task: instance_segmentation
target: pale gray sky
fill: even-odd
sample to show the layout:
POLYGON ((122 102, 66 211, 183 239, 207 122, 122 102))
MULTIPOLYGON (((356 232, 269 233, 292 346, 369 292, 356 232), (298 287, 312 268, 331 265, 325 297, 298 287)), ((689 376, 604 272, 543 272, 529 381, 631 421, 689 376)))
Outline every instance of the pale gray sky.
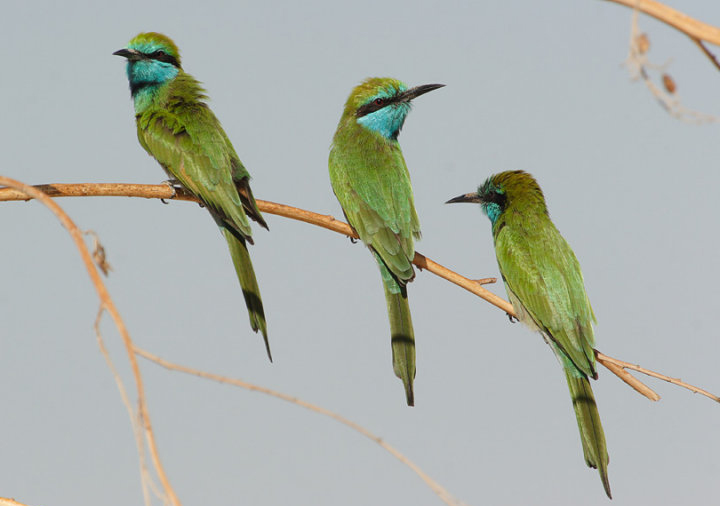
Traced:
MULTIPOLYGON (((690 125, 671 118, 621 65, 627 53, 630 10, 595 0, 488 2, 139 2, 68 2, 10 2, 0 18, 0 53, 3 63, 0 174, 31 182, 161 182, 166 175, 138 144, 122 58, 111 55, 139 31, 163 31, 179 44, 185 70, 205 83, 214 109, 251 174, 255 196, 341 217, 327 174, 327 151, 346 97, 354 85, 367 76, 394 76, 411 85, 440 82, 448 86, 418 99, 399 137, 413 180, 423 236, 417 250, 469 277, 498 276, 488 221, 476 207, 442 205, 449 198, 472 190, 492 173, 514 168, 533 172, 544 189, 552 217, 578 255, 598 320, 597 347, 604 352, 720 392, 717 324, 719 173, 716 169, 718 125, 690 125)), ((256 227, 252 257, 263 294, 275 364, 268 364, 260 336, 253 335, 225 243, 206 211, 188 203, 101 198, 60 201, 81 228, 98 231, 114 270, 107 284, 137 344, 172 361, 244 379, 297 396, 343 414, 386 439, 467 504, 608 504, 596 471, 586 468, 563 372, 542 339, 480 299, 425 272, 408 288, 417 338, 416 408, 405 407, 402 385, 392 374, 387 316, 377 267, 363 246, 327 231, 268 215, 269 233, 256 227)), ((91 329, 99 304, 71 242, 53 217, 37 203, 1 204, 3 290, 0 296, 0 493, 34 506, 141 504, 136 449, 125 411, 91 329)), ((442 504, 410 470, 371 442, 328 419, 268 397, 169 372, 144 361, 142 365, 161 456, 183 504, 315 505, 442 504)), ((720 405, 659 381, 648 381, 664 398, 651 404, 603 368, 593 384, 607 438, 614 505, 708 504, 717 501, 720 405)), ((716 100, 720 75, 686 37, 644 17, 640 20, 652 43, 650 59, 669 66, 685 105, 720 115, 716 100)), ((684 0, 673 6, 708 22, 720 25, 720 3, 684 0)), ((128 378, 119 336, 107 319, 102 328, 115 360, 128 378)), ((501 285, 490 288, 505 298, 501 285)))

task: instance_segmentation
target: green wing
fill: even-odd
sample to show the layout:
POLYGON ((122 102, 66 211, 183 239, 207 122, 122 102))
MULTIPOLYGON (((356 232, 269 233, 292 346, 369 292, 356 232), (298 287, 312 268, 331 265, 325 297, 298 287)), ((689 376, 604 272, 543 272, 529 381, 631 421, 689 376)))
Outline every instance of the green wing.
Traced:
POLYGON ((357 232, 363 242, 375 250, 390 271, 402 282, 411 281, 414 276, 412 261, 414 257, 414 239, 420 236, 419 220, 415 210, 409 174, 399 146, 394 142, 378 142, 378 149, 361 149, 340 151, 336 147, 331 151, 329 167, 332 186, 348 221, 357 232))
POLYGON ((205 104, 197 101, 178 101, 169 103, 163 108, 151 108, 138 117, 137 123, 139 143, 162 165, 164 169, 184 186, 203 201, 209 210, 247 239, 251 238, 251 229, 246 215, 243 211, 243 203, 233 179, 249 177, 234 151, 218 120, 205 104))
POLYGON ((598 470, 607 495, 611 497, 607 468, 609 461, 604 434, 597 407, 588 377, 595 377, 593 345, 594 340, 592 324, 595 318, 585 291, 581 270, 574 253, 547 216, 533 216, 531 220, 518 209, 502 216, 492 227, 499 266, 511 301, 519 319, 540 331, 560 360, 564 368, 580 433, 586 464, 598 470), (532 223, 533 227, 513 225, 513 223, 532 223))
POLYGON ((256 202, 249 184, 250 176, 237 155, 229 139, 223 129, 219 128, 224 139, 226 148, 230 154, 231 170, 232 178, 241 199, 246 214, 260 225, 269 230, 268 226, 261 214, 256 202))
POLYGON ((258 209, 249 186, 249 175, 240 161, 221 125, 210 109, 201 101, 204 97, 198 82, 186 74, 180 73, 155 99, 153 105, 137 117, 137 130, 139 140, 144 149, 156 159, 170 175, 201 200, 211 213, 226 239, 247 306, 252 330, 262 332, 268 355, 272 361, 267 335, 266 321, 258 284, 247 248, 246 242, 252 243, 251 230, 246 213, 262 225, 267 227, 258 209))
POLYGON ((412 263, 414 256, 414 239, 420 236, 419 220, 415 211, 409 173, 397 142, 383 139, 379 136, 365 131, 357 124, 345 129, 339 128, 335 137, 329 160, 329 169, 332 186, 349 223, 357 232, 362 241, 374 252, 381 271, 391 329, 391 338, 394 373, 403 381, 408 405, 414 405, 413 382, 416 372, 414 335, 405 284, 415 278, 412 263))
POLYGON ((535 326, 557 346, 579 371, 590 377, 595 377, 593 344, 594 338, 592 324, 595 318, 584 288, 584 284, 579 264, 572 250, 549 219, 535 227, 513 227, 506 216, 493 226, 498 263, 511 299, 520 319, 535 326))

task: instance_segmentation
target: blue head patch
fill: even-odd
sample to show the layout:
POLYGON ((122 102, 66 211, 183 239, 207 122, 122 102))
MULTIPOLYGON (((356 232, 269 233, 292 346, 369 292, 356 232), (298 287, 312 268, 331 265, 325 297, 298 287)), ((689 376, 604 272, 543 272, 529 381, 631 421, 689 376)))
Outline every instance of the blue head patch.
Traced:
POLYGON ((131 40, 127 47, 112 54, 127 58, 126 70, 132 95, 134 99, 136 112, 140 112, 148 106, 162 85, 174 79, 181 72, 180 57, 178 48, 168 36, 154 32, 141 33, 131 40))
POLYGON ((501 187, 494 184, 490 178, 478 188, 478 195, 482 200, 481 206, 483 211, 488 217, 493 225, 504 211, 507 198, 505 190, 501 187))
POLYGON ((388 139, 395 140, 398 135, 411 108, 410 102, 405 100, 394 100, 399 95, 408 89, 404 84, 400 83, 396 86, 390 85, 380 89, 380 91, 368 99, 358 111, 366 109, 371 111, 358 117, 356 121, 364 127, 379 133, 388 139))
POLYGON ((127 66, 127 73, 133 96, 142 88, 146 86, 159 85, 175 78, 179 72, 179 60, 173 53, 173 48, 169 47, 162 40, 144 39, 135 38, 128 44, 128 49, 141 53, 147 57, 138 60, 128 59, 127 66))

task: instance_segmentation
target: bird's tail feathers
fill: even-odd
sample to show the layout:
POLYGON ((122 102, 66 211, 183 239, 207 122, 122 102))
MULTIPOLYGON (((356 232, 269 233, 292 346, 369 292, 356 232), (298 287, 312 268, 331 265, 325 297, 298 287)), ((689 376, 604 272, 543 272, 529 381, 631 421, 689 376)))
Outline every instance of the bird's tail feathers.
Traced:
POLYGON ((259 329, 263 336, 267 353, 270 360, 272 363, 272 357, 268 340, 266 323, 262 301, 259 288, 245 239, 233 230, 227 226, 220 224, 220 228, 227 242, 238 279, 242 288, 243 294, 248 311, 251 327, 256 333, 259 329))
POLYGON ((569 367, 565 367, 565 372, 580 433, 586 463, 589 467, 598 469, 607 496, 612 499, 607 469, 609 461, 604 433, 601 423, 594 395, 587 377, 576 372, 569 367))
POLYGON ((395 375, 402 380, 405 389, 407 404, 412 407, 414 403, 413 381, 416 373, 415 346, 415 340, 406 288, 400 285, 399 294, 385 282, 383 284, 385 293, 391 330, 392 360, 395 375))
POLYGON ((240 197, 246 215, 252 219, 267 230, 270 230, 262 215, 258 207, 249 184, 249 178, 245 178, 236 183, 236 188, 240 197))

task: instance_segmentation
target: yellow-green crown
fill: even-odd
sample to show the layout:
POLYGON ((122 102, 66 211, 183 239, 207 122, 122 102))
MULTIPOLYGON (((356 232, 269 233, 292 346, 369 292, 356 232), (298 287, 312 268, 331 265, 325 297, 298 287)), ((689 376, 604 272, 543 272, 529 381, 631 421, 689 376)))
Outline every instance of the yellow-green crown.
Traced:
POLYGON ((354 88, 347 100, 346 105, 346 112, 354 113, 358 108, 366 104, 373 99, 380 97, 389 98, 407 90, 407 86, 402 82, 393 78, 383 78, 375 77, 373 78, 368 78, 354 88))
POLYGON ((150 54, 159 50, 163 51, 174 58, 180 66, 180 56, 178 47, 169 37, 163 34, 155 32, 143 32, 134 37, 128 44, 128 49, 133 49, 146 54, 150 54))

